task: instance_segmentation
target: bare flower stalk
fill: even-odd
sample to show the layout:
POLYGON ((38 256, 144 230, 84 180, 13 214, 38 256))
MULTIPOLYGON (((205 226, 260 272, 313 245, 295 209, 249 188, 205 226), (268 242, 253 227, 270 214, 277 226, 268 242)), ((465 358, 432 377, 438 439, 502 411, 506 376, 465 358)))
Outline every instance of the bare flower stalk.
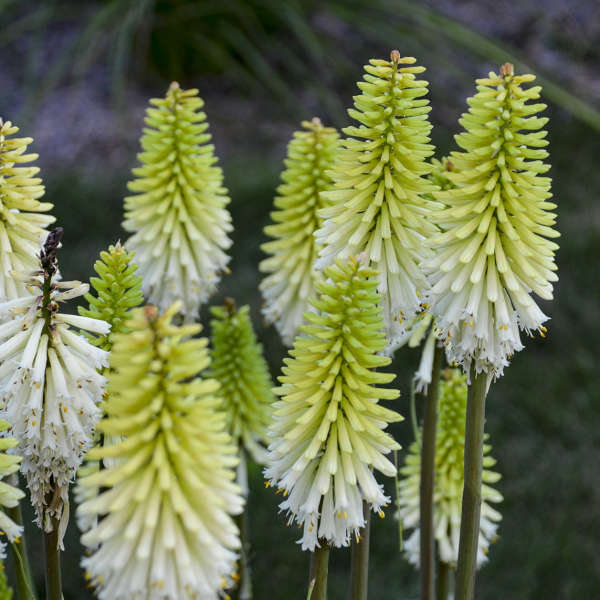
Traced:
POLYGON ((309 583, 312 588, 311 600, 326 600, 327 596, 328 563, 329 559, 329 543, 322 541, 321 546, 315 548, 311 555, 309 583))
POLYGON ((458 562, 456 581, 456 600, 472 600, 474 596, 480 522, 484 432, 485 410, 485 402, 487 390, 487 373, 476 374, 473 367, 471 373, 471 381, 468 392, 464 471, 465 479, 463 495, 458 562))
POLYGON ((369 561, 370 539, 370 527, 371 517, 369 508, 367 504, 363 502, 363 509, 365 524, 361 529, 359 537, 354 540, 352 544, 351 571, 351 591, 350 596, 351 600, 367 600, 368 594, 368 577, 369 561))
POLYGON ((440 375, 443 356, 443 348, 436 344, 434 355, 431 379, 426 398, 421 449, 420 512, 420 568, 421 600, 433 600, 435 596, 435 549, 434 526, 434 495, 435 473, 436 438, 440 375))

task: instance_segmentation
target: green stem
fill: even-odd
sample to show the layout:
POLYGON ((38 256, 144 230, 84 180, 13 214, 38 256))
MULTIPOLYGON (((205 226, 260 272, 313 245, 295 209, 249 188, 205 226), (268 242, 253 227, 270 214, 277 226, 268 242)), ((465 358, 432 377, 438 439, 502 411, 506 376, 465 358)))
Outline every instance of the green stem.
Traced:
POLYGON ((321 547, 314 550, 311 554, 309 585, 313 585, 311 600, 326 600, 327 596, 328 563, 329 557, 329 545, 323 540, 321 540, 321 547))
POLYGON ((440 374, 443 356, 443 349, 436 343, 434 353, 431 382, 429 386, 425 406, 421 447, 420 509, 420 566, 421 600, 434 600, 435 594, 435 548, 434 525, 434 493, 435 471, 436 437, 440 374))
POLYGON ((477 374, 471 368, 471 381, 468 391, 464 466, 464 481, 458 562, 456 580, 456 600, 472 600, 474 596, 476 567, 480 520, 484 430, 486 389, 488 376, 485 372, 477 374))
MULTIPOLYGON (((19 600, 37 600, 34 583, 28 556, 25 529, 18 543, 14 542, 11 546, 15 566, 16 584, 17 593, 19 600)), ((6 509, 7 516, 18 525, 23 525, 22 513, 20 503, 14 507, 6 509)), ((19 487, 19 481, 18 474, 14 473, 9 479, 9 483, 15 487, 19 487)))
POLYGON ((370 530, 371 512, 367 503, 363 501, 363 513, 365 521, 364 527, 360 531, 360 538, 352 542, 351 569, 351 600, 367 600, 368 594, 369 544, 370 546, 370 530))
POLYGON ((44 531, 45 570, 46 596, 46 600, 63 600, 60 561, 60 551, 58 543, 58 521, 52 518, 52 531, 48 532, 44 531))
POLYGON ((448 600, 450 591, 451 567, 446 563, 442 561, 438 561, 437 600, 448 600))
POLYGON ((416 413, 415 388, 415 383, 414 378, 411 379, 410 396, 410 405, 409 405, 411 425, 413 432, 414 439, 420 441, 420 431, 419 427, 416 413))
POLYGON ((253 596, 251 575, 250 558, 249 560, 251 550, 249 533, 248 502, 247 461, 246 453, 243 447, 240 447, 240 463, 238 467, 238 482, 244 493, 246 500, 246 504, 242 513, 236 517, 236 521, 239 529, 241 546, 240 555, 239 579, 235 588, 231 594, 232 600, 251 600, 253 596))

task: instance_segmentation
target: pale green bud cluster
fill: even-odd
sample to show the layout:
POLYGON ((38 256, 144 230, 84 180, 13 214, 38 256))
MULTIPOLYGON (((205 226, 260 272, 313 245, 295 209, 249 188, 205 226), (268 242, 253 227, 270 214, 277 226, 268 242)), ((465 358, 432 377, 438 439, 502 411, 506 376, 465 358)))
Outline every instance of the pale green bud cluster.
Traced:
POLYGON ((237 310, 233 301, 228 299, 225 306, 211 308, 212 350, 212 364, 209 375, 220 383, 219 395, 223 401, 223 408, 227 417, 227 427, 235 443, 249 451, 258 462, 265 462, 264 450, 259 442, 266 442, 266 430, 271 421, 271 412, 275 399, 272 390, 272 380, 259 343, 253 330, 248 306, 244 306, 237 310))
POLYGON ((333 206, 324 208, 319 213, 325 224, 316 234, 318 243, 323 246, 317 264, 319 268, 331 263, 335 257, 344 258, 365 253, 373 267, 377 270, 387 336, 392 346, 403 333, 405 325, 420 309, 428 284, 419 266, 424 254, 424 239, 435 233, 438 228, 428 219, 431 209, 437 205, 424 196, 437 188, 426 178, 433 168, 426 159, 433 154, 434 148, 430 143, 429 101, 425 98, 428 83, 416 77, 426 69, 415 65, 416 58, 400 56, 399 52, 393 51, 390 61, 373 59, 365 68, 364 81, 357 83, 362 93, 354 98, 355 108, 347 112, 361 124, 343 129, 346 135, 332 172, 334 182, 332 190, 322 195, 333 206))
POLYGON ((212 379, 202 379, 198 374, 210 365, 207 338, 190 338, 201 330, 201 325, 175 326, 172 321, 182 306, 175 304, 160 316, 155 306, 133 309, 127 325, 129 333, 116 334, 110 360, 109 397, 105 404, 106 416, 97 426, 104 434, 124 438, 114 444, 92 449, 88 455, 89 460, 116 459, 113 464, 80 480, 80 486, 104 489, 98 496, 83 503, 79 508, 79 513, 98 515, 98 523, 82 536, 82 542, 94 552, 82 561, 102 600, 160 597, 165 600, 216 600, 224 580, 233 573, 237 550, 240 546, 238 530, 231 516, 241 512, 243 504, 240 488, 235 484, 236 449, 225 429, 225 418, 217 392, 220 384, 212 379))
POLYGON ((321 193, 331 188, 332 179, 329 173, 339 148, 339 135, 334 128, 324 127, 318 118, 302 122, 303 130, 296 131, 288 147, 285 163, 286 168, 281 175, 282 184, 278 188, 274 203, 275 209, 270 216, 274 223, 267 226, 264 232, 274 240, 261 245, 262 250, 270 256, 261 262, 259 268, 267 275, 259 285, 265 301, 263 313, 267 322, 275 324, 285 344, 291 345, 306 310, 310 310, 309 298, 314 294, 316 273, 313 268, 319 249, 313 233, 322 225, 322 220, 318 215, 318 210, 329 204, 321 193))
POLYGON ((183 90, 174 81, 164 98, 149 100, 153 106, 147 109, 146 126, 141 141, 142 151, 138 156, 142 166, 132 170, 136 178, 127 185, 133 195, 125 198, 125 230, 134 233, 126 242, 127 249, 135 251, 140 275, 143 280, 143 290, 149 301, 164 310, 177 300, 182 300, 182 313, 189 322, 196 317, 200 306, 214 293, 222 271, 226 269, 229 258, 225 251, 232 244, 227 234, 232 230, 231 217, 226 207, 230 200, 224 187, 222 170, 218 167, 206 120, 206 114, 201 110, 204 104, 196 89, 183 90))
POLYGON ((137 265, 133 262, 134 252, 129 252, 118 242, 114 245, 109 246, 108 251, 100 252, 100 259, 95 262, 94 269, 99 276, 90 278, 90 284, 97 294, 85 293, 84 298, 89 302, 89 308, 77 307, 80 315, 103 320, 110 324, 111 328, 108 335, 90 336, 90 342, 110 352, 115 334, 127 332, 125 324, 130 309, 138 306, 144 301, 141 289, 142 281, 140 277, 136 275, 137 265))
MULTIPOLYGON (((435 536, 440 560, 448 564, 455 565, 457 561, 460 529, 462 498, 464 483, 464 455, 467 397, 466 377, 457 369, 448 369, 443 373, 440 385, 439 410, 436 439, 434 503, 434 520, 435 536)), ((420 548, 419 537, 419 490, 421 474, 421 448, 418 440, 411 445, 401 472, 400 491, 398 502, 400 509, 399 517, 405 528, 414 530, 405 545, 405 552, 411 563, 418 565, 420 548)), ((491 447, 485 443, 484 448, 481 516, 477 563, 485 562, 489 544, 495 540, 496 532, 501 516, 490 504, 502 501, 502 495, 491 486, 500 479, 500 475, 491 470, 496 461, 489 454, 491 447)))
POLYGON ((539 102, 541 88, 537 86, 525 88, 521 85, 535 80, 533 75, 514 76, 512 65, 506 63, 499 74, 490 73, 488 78, 478 80, 477 94, 469 100, 469 110, 459 121, 466 131, 456 136, 456 142, 464 151, 454 152, 448 158, 452 167, 444 176, 455 186, 433 194, 447 207, 434 213, 433 218, 443 232, 427 242, 437 251, 435 257, 423 263, 431 281, 431 309, 444 338, 449 339, 449 356, 468 370, 473 363, 477 371, 499 376, 514 352, 523 349, 518 331, 546 333, 542 323, 547 319, 531 296, 532 291, 545 300, 552 299, 553 282, 557 281, 554 255, 558 246, 548 239, 559 235, 553 227, 556 219, 550 191, 551 179, 543 175, 550 167, 542 161, 548 156, 545 126, 547 119, 536 115, 547 107, 539 102))
POLYGON ((390 364, 391 359, 379 354, 386 346, 378 285, 377 272, 352 258, 346 261, 339 259, 324 269, 324 278, 316 283, 317 297, 310 300, 317 312, 304 314, 307 324, 302 326, 278 379, 282 385, 274 390, 282 399, 275 404, 274 422, 269 431, 270 446, 266 476, 271 483, 283 492, 285 499, 280 507, 290 513, 289 519, 303 526, 302 548, 313 550, 323 541, 336 546, 347 545, 364 524, 363 499, 378 513, 389 502, 372 471, 377 470, 388 476, 395 476, 395 466, 384 456, 400 446, 384 430, 389 423, 403 420, 399 414, 380 405, 377 401, 396 399, 399 391, 375 386, 391 382, 396 375, 374 370, 390 364))

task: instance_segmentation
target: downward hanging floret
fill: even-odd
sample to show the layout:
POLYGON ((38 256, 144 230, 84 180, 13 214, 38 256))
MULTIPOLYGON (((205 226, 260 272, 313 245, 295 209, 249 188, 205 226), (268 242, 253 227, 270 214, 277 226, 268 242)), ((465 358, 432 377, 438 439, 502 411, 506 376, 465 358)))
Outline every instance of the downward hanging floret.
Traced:
POLYGON ((29 295, 0 304, 0 416, 11 424, 11 433, 18 441, 17 451, 23 458, 21 469, 26 476, 38 524, 47 531, 52 531, 54 518, 59 520, 59 543, 68 523, 68 487, 92 440, 93 430, 101 413, 97 405, 102 399, 105 380, 97 371, 108 364, 108 353, 90 344, 84 337, 73 332, 71 327, 106 336, 111 328, 105 321, 87 317, 58 313, 59 303, 86 293, 90 287, 78 281, 57 281, 57 253, 63 229, 58 228, 50 232, 38 256, 38 270, 28 273, 16 274, 26 285, 29 295))
MULTIPOLYGON (((435 466, 434 510, 434 527, 439 559, 445 563, 453 566, 457 564, 464 479, 464 455, 467 395, 466 377, 457 369, 447 369, 443 374, 440 385, 439 415, 437 424, 435 466)), ((419 533, 420 507, 419 491, 421 472, 421 448, 418 439, 411 446, 405 460, 405 465, 401 470, 402 478, 399 484, 400 493, 398 500, 400 511, 399 517, 405 528, 414 530, 405 544, 405 553, 412 564, 418 567, 420 550, 419 533)), ((489 455, 491 447, 484 444, 482 499, 477 561, 478 567, 485 561, 489 545, 494 541, 501 514, 491 506, 502 501, 502 495, 490 485, 500 480, 500 475, 491 470, 496 461, 489 455)))
POLYGON ((550 167, 542 161, 548 156, 545 126, 548 119, 535 116, 547 106, 538 102, 541 88, 536 86, 525 89, 521 85, 535 80, 533 75, 514 76, 512 65, 505 64, 498 75, 491 72, 487 78, 478 80, 477 94, 469 100, 469 110, 459 121, 466 131, 455 137, 463 152, 453 152, 450 157, 453 167, 445 176, 457 187, 434 193, 447 207, 432 216, 443 232, 429 241, 437 255, 424 263, 431 280, 432 310, 444 337, 450 339, 449 355, 468 370, 473 363, 477 372, 483 371, 499 376, 514 352, 522 349, 519 328, 530 334, 538 330, 544 337, 546 317, 532 297, 532 291, 545 300, 552 300, 553 282, 557 281, 554 255, 558 245, 548 239, 558 237, 559 233, 554 229, 556 205, 550 201, 551 179, 543 175, 550 167))
POLYGON ((196 89, 182 90, 175 81, 170 87, 165 98, 149 100, 153 107, 147 109, 146 126, 141 141, 143 152, 137 155, 142 165, 132 171, 136 178, 128 184, 128 189, 136 194, 125 198, 125 220, 122 227, 133 234, 126 242, 127 249, 135 251, 144 294, 163 311, 176 300, 182 300, 182 312, 186 320, 193 320, 197 315, 200 306, 215 292, 218 281, 229 260, 225 251, 232 244, 227 234, 232 230, 231 217, 226 207, 230 201, 223 185, 223 175, 215 157, 205 113, 201 111, 204 104, 196 89))
POLYGON ((304 130, 295 132, 292 140, 289 144, 285 163, 286 169, 281 175, 282 183, 278 188, 274 204, 276 210, 271 213, 272 224, 265 227, 265 234, 274 239, 262 245, 262 250, 270 256, 260 263, 261 272, 268 273, 259 286, 265 301, 263 313, 267 322, 275 324, 285 344, 292 345, 304 312, 310 309, 309 298, 314 294, 316 273, 314 269, 314 263, 320 247, 316 243, 314 232, 323 224, 316 211, 329 204, 321 193, 331 187, 332 180, 328 172, 332 165, 339 147, 339 135, 334 128, 324 127, 318 117, 301 123, 304 130))
POLYGON ((258 342, 252 327, 248 306, 243 306, 237 311, 233 299, 226 299, 225 307, 211 307, 212 351, 212 365, 210 373, 220 384, 219 396, 223 399, 223 409, 227 416, 227 428, 237 446, 250 452, 255 460, 262 463, 265 459, 265 450, 260 444, 266 442, 266 430, 271 421, 271 413, 275 398, 272 392, 272 381, 267 364, 263 356, 262 347, 258 342))
POLYGON ((45 192, 41 178, 37 177, 40 168, 33 166, 23 166, 39 158, 37 154, 25 152, 33 138, 14 138, 10 137, 20 130, 9 121, 3 122, 0 118, 0 302, 17 298, 26 295, 24 282, 12 276, 13 271, 24 272, 36 270, 38 265, 36 256, 39 250, 39 245, 47 234, 46 227, 56 220, 52 215, 43 214, 54 208, 51 203, 38 201, 45 192))
POLYGON ((365 68, 364 81, 357 83, 362 93, 354 98, 355 108, 348 111, 351 117, 359 121, 360 125, 348 127, 343 130, 346 135, 332 172, 333 190, 323 193, 323 197, 333 205, 319 211, 325 225, 316 233, 318 243, 323 246, 317 264, 319 268, 331 263, 335 257, 343 258, 365 252, 374 268, 378 269, 379 285, 388 340, 393 344, 403 330, 405 320, 410 320, 420 309, 428 285, 419 267, 424 251, 424 239, 438 230, 427 217, 435 203, 423 196, 437 188, 425 177, 433 169, 426 159, 434 153, 429 136, 431 125, 428 118, 427 82, 416 77, 425 67, 414 66, 416 58, 401 57, 398 51, 392 51, 391 60, 372 60, 365 68))
POLYGON ((313 550, 323 541, 336 546, 346 545, 364 524, 363 499, 378 513, 389 501, 373 473, 374 469, 393 477, 396 468, 384 455, 400 447, 391 436, 383 431, 389 423, 403 420, 399 414, 379 405, 378 400, 398 398, 398 390, 375 386, 391 382, 396 375, 374 371, 392 362, 390 358, 379 355, 386 345, 375 270, 361 265, 352 257, 347 261, 338 260, 324 270, 324 279, 316 283, 317 297, 311 301, 317 312, 304 314, 308 324, 302 326, 278 379, 282 385, 274 390, 282 399, 275 404, 274 422, 269 431, 270 444, 266 476, 271 483, 283 492, 285 499, 279 506, 289 513, 289 519, 303 526, 302 548, 313 550))
POLYGON ((104 434, 124 438, 111 445, 93 448, 88 455, 90 460, 113 459, 105 469, 80 479, 82 488, 104 489, 98 496, 79 506, 80 514, 98 516, 98 523, 82 537, 82 542, 94 552, 82 560, 101 600, 128 600, 135 598, 154 600, 216 600, 233 571, 240 542, 238 530, 231 516, 241 512, 243 503, 233 468, 237 464, 236 449, 225 429, 225 418, 217 392, 220 384, 212 379, 202 379, 198 374, 210 365, 206 338, 190 338, 201 330, 201 325, 175 326, 172 321, 181 307, 176 303, 160 316, 155 306, 134 309, 128 322, 129 333, 115 335, 109 374, 109 397, 105 404, 106 416, 98 426, 104 434))

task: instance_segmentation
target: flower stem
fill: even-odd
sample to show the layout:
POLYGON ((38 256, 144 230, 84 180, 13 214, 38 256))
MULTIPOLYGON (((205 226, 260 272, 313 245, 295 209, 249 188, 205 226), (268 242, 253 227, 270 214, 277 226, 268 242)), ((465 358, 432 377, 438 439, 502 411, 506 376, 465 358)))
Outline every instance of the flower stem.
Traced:
POLYGON ((44 530, 45 572, 46 594, 46 600, 63 600, 60 561, 60 549, 58 543, 58 521, 52 518, 52 531, 48 532, 44 530))
POLYGON ((475 577, 480 521, 483 451, 484 433, 485 405, 487 382, 487 372, 476 374, 473 367, 471 373, 471 382, 468 389, 466 429, 464 467, 464 482, 458 562, 456 580, 456 600, 470 600, 474 599, 475 577))
POLYGON ((437 595, 437 600, 448 600, 450 591, 451 567, 446 563, 440 560, 438 563, 437 595))
POLYGON ((240 457, 240 463, 238 467, 238 483, 242 489, 246 500, 246 504, 242 513, 237 517, 236 521, 239 529, 241 546, 240 556, 239 579, 235 588, 231 594, 232 600, 251 600, 253 596, 252 588, 250 558, 250 542, 248 512, 248 498, 249 494, 247 470, 247 458, 245 449, 240 445, 239 453, 240 457))
POLYGON ((436 342, 433 361, 431 382, 428 387, 428 391, 425 406, 421 447, 420 509, 420 566, 421 600, 435 600, 435 563, 434 509, 435 456, 436 452, 436 435, 440 376, 443 354, 443 350, 436 342))
POLYGON ((363 512, 365 523, 364 527, 360 531, 360 540, 354 540, 352 544, 351 565, 351 600, 367 600, 368 594, 368 577, 369 559, 370 529, 371 511, 367 503, 363 501, 363 512))
POLYGON ((309 581, 311 585, 314 582, 311 598, 311 600, 326 600, 327 596, 328 563, 329 557, 329 545, 323 540, 321 540, 321 547, 316 549, 311 553, 310 574, 309 581))
MULTIPOLYGON (((19 542, 14 542, 11 547, 14 556, 16 587, 19 600, 37 600, 34 583, 28 556, 25 531, 24 530, 19 542)), ((6 508, 7 515, 18 525, 23 525, 22 513, 20 503, 17 503, 16 507, 6 508)), ((9 479, 9 483, 15 487, 19 487, 19 481, 18 474, 14 473, 9 479)))

